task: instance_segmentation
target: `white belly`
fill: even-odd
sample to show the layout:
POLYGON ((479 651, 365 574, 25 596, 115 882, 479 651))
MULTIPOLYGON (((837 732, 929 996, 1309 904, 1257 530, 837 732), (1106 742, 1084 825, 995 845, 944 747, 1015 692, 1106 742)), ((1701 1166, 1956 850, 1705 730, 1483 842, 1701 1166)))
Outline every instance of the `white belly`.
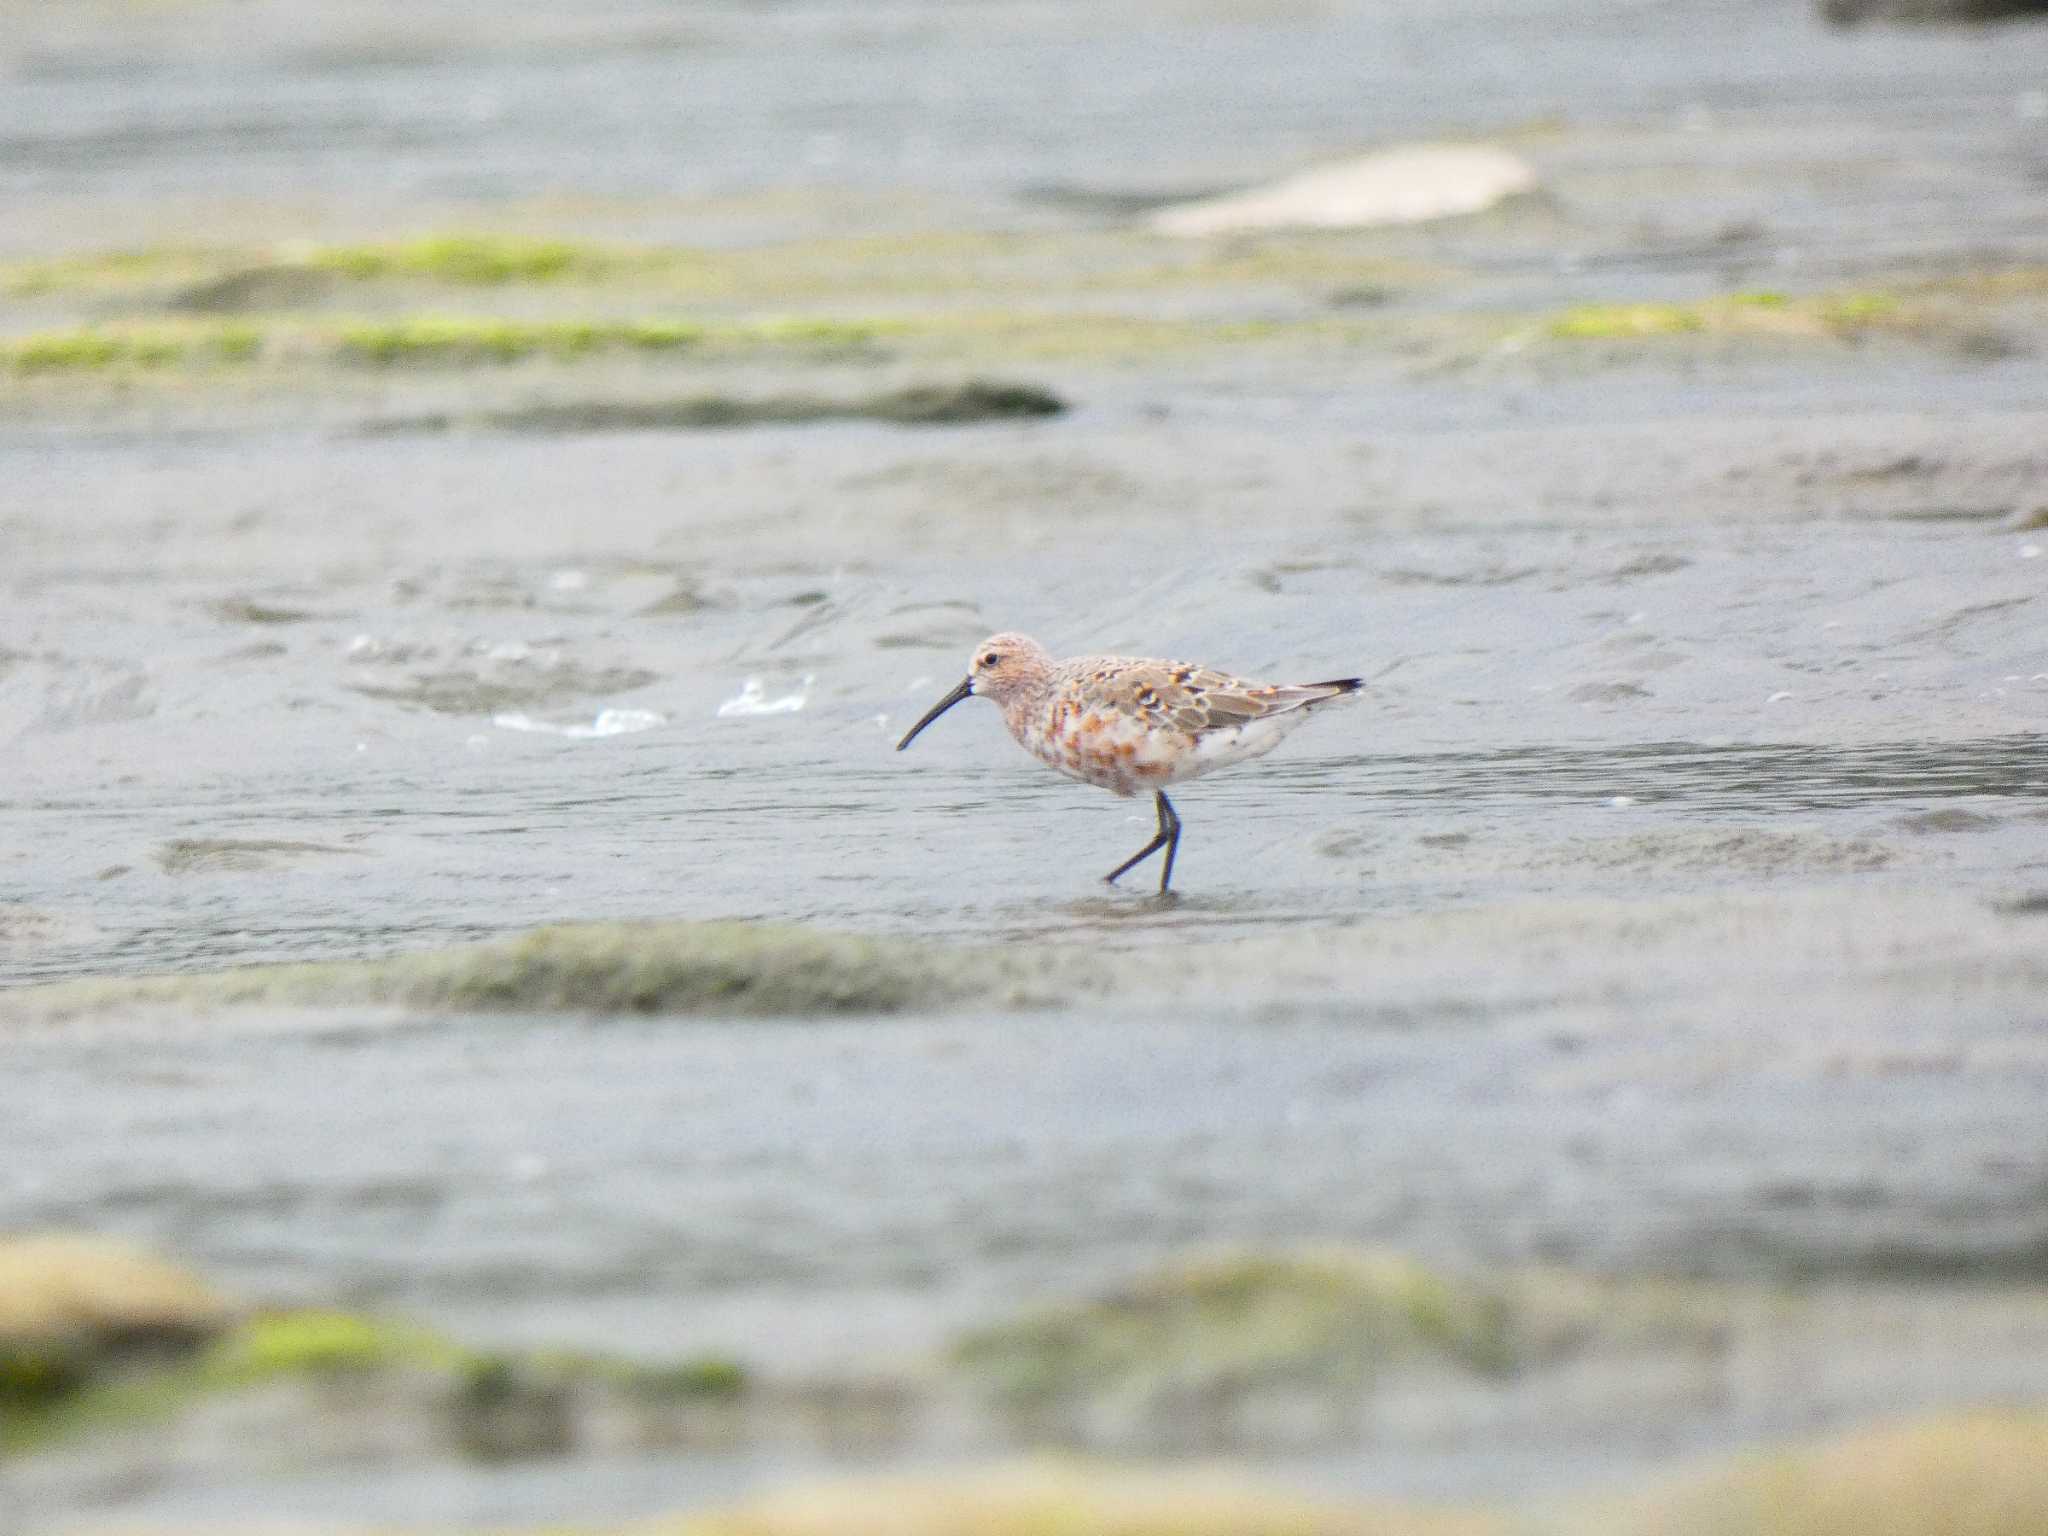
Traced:
POLYGON ((1173 782, 1195 778, 1210 772, 1265 755, 1308 718, 1308 710, 1295 710, 1241 725, 1204 732, 1195 742, 1192 750, 1184 756, 1172 778, 1173 782))

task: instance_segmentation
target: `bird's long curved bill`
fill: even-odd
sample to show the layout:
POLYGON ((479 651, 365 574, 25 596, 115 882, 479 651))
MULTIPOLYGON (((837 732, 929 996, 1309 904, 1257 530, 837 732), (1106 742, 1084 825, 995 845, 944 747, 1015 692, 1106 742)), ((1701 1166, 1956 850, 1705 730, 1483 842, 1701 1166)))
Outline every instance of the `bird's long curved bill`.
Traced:
POLYGON ((970 675, 926 713, 906 734, 897 745, 898 752, 905 749, 917 735, 944 712, 973 694, 973 679, 970 675))

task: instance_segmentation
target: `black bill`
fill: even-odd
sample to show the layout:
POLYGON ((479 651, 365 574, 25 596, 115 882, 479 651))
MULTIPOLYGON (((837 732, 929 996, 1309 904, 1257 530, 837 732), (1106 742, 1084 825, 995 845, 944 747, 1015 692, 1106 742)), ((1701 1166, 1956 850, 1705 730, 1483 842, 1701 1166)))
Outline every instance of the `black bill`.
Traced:
POLYGON ((926 713, 908 732, 897 745, 897 750, 902 751, 928 725, 947 710, 973 694, 973 679, 970 675, 926 713))

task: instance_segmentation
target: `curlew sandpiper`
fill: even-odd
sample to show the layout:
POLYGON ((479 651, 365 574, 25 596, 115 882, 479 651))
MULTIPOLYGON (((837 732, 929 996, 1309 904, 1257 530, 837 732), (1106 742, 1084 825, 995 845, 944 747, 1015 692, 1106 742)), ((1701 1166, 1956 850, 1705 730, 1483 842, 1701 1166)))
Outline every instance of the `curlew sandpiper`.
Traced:
POLYGON ((1165 660, 1103 656, 1054 659, 1038 642, 1020 634, 1001 632, 977 647, 968 676, 924 715, 897 744, 900 752, 939 715, 970 696, 988 697, 1000 707, 1009 732, 1029 752, 1065 775, 1129 798, 1146 788, 1155 794, 1158 822, 1154 840, 1105 876, 1110 883, 1162 848, 1166 851, 1159 892, 1168 892, 1182 824, 1163 787, 1266 754, 1320 703, 1354 693, 1365 685, 1359 677, 1292 685, 1254 683, 1200 666, 1165 660))

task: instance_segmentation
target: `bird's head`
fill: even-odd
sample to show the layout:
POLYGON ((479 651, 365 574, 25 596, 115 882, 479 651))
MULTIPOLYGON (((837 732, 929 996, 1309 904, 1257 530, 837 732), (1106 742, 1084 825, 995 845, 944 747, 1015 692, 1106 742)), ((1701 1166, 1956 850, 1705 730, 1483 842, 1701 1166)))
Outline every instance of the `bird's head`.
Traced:
POLYGON ((1007 632, 991 636, 975 648, 967 677, 931 709, 906 734, 898 744, 899 751, 908 746, 921 731, 946 710, 970 696, 984 696, 1004 707, 1045 687, 1051 678, 1052 659, 1042 646, 1025 635, 1007 632))

